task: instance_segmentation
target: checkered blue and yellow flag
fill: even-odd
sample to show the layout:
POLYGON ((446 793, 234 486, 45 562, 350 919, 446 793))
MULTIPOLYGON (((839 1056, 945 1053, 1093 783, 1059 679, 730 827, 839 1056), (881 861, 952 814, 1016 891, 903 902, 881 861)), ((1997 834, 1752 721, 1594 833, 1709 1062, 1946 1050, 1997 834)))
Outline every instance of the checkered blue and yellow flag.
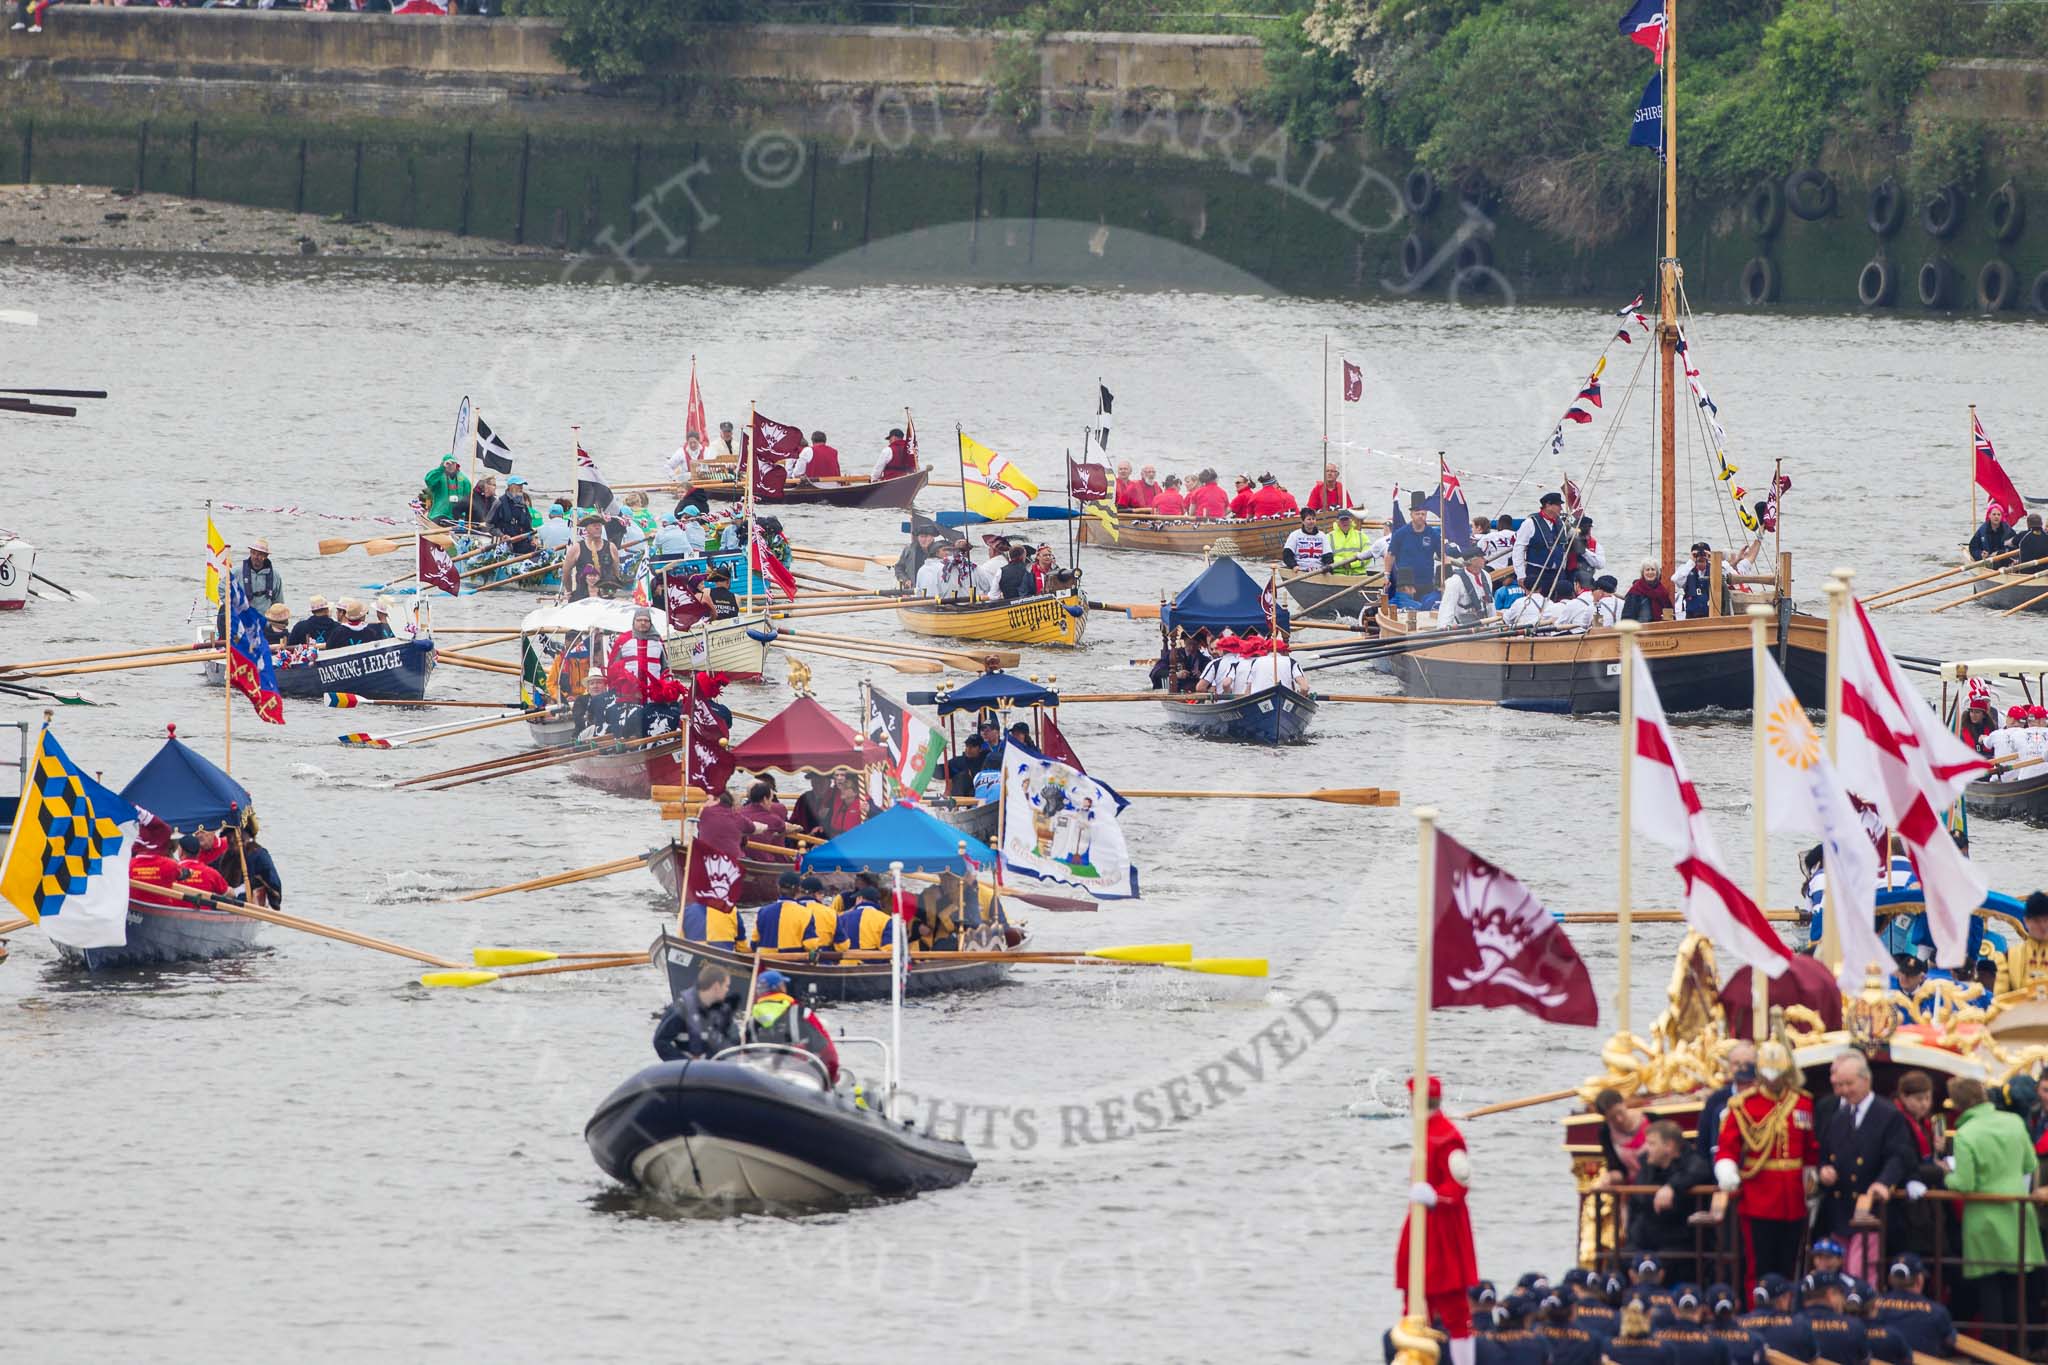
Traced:
POLYGON ((137 809, 75 766, 46 727, 30 763, 13 829, 0 860, 0 897, 31 921, 40 921, 53 940, 79 949, 125 945, 130 863, 138 818, 137 809))

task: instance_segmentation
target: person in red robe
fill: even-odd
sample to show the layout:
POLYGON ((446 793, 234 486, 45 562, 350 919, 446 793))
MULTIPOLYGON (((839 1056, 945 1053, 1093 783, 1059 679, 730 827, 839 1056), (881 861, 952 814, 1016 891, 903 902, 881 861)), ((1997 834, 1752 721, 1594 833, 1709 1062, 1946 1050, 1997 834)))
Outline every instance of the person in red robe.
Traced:
POLYGON ((1440 1322, 1449 1340, 1451 1365, 1474 1365, 1476 1350, 1470 1315, 1469 1290, 1479 1282, 1467 1197, 1472 1173, 1464 1138, 1441 1109, 1441 1081, 1433 1075, 1427 1079, 1428 1125, 1424 1180, 1412 1186, 1410 1218, 1404 1222, 1396 1254, 1396 1288, 1402 1292, 1405 1312, 1409 1261, 1409 1222, 1413 1222, 1413 1204, 1424 1205, 1425 1295, 1430 1317, 1440 1322))
POLYGON ((1260 476, 1258 489, 1252 494, 1249 503, 1251 517, 1260 518, 1298 514, 1299 508, 1296 499, 1269 471, 1260 476))
POLYGON ((1235 491, 1229 502, 1228 508, 1230 517, 1238 519, 1249 519, 1252 515, 1252 503, 1257 490, 1250 476, 1240 474, 1234 477, 1235 491))
POLYGON ((1348 495, 1339 477, 1337 466, 1330 465, 1325 468, 1323 479, 1311 492, 1307 505, 1308 510, 1334 510, 1350 506, 1348 495))

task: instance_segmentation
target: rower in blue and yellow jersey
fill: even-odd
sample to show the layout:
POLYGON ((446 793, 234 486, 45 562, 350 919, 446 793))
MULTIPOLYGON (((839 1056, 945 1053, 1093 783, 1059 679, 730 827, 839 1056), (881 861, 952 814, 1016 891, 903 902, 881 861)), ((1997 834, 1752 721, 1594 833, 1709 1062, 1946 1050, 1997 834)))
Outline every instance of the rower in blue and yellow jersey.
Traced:
POLYGON ((829 915, 822 937, 817 926, 816 904, 801 897, 798 879, 794 872, 784 872, 778 880, 778 889, 783 893, 779 898, 763 905, 757 910, 751 942, 755 948, 783 952, 806 951, 831 944, 833 927, 829 915))
POLYGON ((885 949, 893 946, 896 917, 884 911, 871 899, 863 898, 837 917, 835 938, 836 946, 840 951, 873 950, 885 949))
POLYGON ((737 911, 729 901, 714 900, 708 903, 687 902, 680 913, 681 936, 686 940, 723 948, 735 948, 740 937, 740 919, 737 911))

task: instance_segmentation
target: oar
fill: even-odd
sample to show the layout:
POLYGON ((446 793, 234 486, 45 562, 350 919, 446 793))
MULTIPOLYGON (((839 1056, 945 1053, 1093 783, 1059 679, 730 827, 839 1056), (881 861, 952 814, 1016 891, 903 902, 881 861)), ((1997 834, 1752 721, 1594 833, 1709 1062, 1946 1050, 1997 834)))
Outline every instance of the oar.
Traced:
POLYGON ((1981 569, 1990 564, 1995 564, 2010 558, 2019 552, 2016 548, 1984 560, 1970 562, 1945 568, 1939 572, 1883 591, 1871 594, 1863 599, 1865 607, 1873 610, 1885 599, 1945 578, 1981 569))
POLYGON ((428 700, 413 701, 398 699, 382 699, 368 698, 349 693, 325 693, 325 703, 329 708, 347 709, 363 707, 448 708, 477 708, 502 710, 507 703, 477 700, 428 700))
POLYGON ((494 661, 473 659, 459 654, 443 652, 437 652, 436 661, 440 664, 500 675, 521 676, 521 670, 515 666, 494 661))
POLYGON ((380 735, 372 735, 359 732, 338 736, 338 742, 348 747, 366 748, 383 750, 408 746, 529 719, 544 712, 535 710, 509 713, 481 721, 454 723, 443 723, 380 735))
POLYGON ((1163 603, 1146 603, 1124 604, 1090 601, 1089 605, 1091 609, 1122 612, 1132 619, 1159 619, 1163 603))
POLYGON ((0 695, 38 699, 68 706, 80 705, 87 706, 100 705, 80 694, 63 694, 48 690, 0 681, 0 695))
POLYGON ((680 749, 682 740, 681 732, 671 732, 657 736, 646 736, 603 747, 582 747, 575 751, 436 784, 428 790, 442 791, 504 776, 521 774, 589 757, 611 756, 638 751, 646 758, 680 749))
POLYGON ((1314 693, 1312 698, 1318 702, 1328 702, 1366 704, 1493 707, 1499 704, 1490 700, 1405 696, 1385 696, 1373 694, 1332 694, 1314 693))
POLYGON ((851 648, 857 651, 873 651, 890 654, 938 660, 963 669, 980 669, 983 657, 973 652, 917 643, 867 639, 807 630, 783 629, 778 632, 779 637, 851 648))
POLYGON ((906 595, 906 590, 901 588, 867 589, 858 584, 845 583, 839 580, 807 574, 799 570, 792 570, 792 576, 800 584, 810 586, 822 585, 837 590, 866 593, 879 596, 890 595, 895 596, 906 595))
POLYGON ((221 647, 216 644, 187 643, 180 644, 140 648, 53 659, 0 664, 0 673, 24 672, 73 664, 94 663, 118 660, 216 651, 221 647))
POLYGON ((887 610, 893 611, 906 603, 902 598, 868 604, 836 605, 807 609, 800 606, 776 608, 773 614, 779 619, 804 619, 814 617, 869 613, 887 610))
POLYGON ((31 926, 32 921, 24 917, 13 920, 4 924, 0 924, 0 935, 9 934, 31 926))
POLYGON ((651 859, 666 850, 655 850, 648 853, 496 887, 465 894, 455 899, 460 902, 471 902, 510 893, 544 889, 603 877, 647 866, 651 859))
MULTIPOLYGON (((327 538, 318 542, 319 553, 323 556, 338 554, 357 546, 368 546, 383 543, 396 550, 399 542, 410 542, 416 540, 418 533, 402 533, 396 536, 382 535, 357 539, 327 538)), ((450 533, 445 530, 432 534, 429 538, 442 545, 449 543, 450 533)))
POLYGON ((476 966, 485 968, 528 965, 554 961, 614 961, 624 958, 645 959, 645 952, 554 952, 542 950, 495 948, 477 948, 471 953, 476 966))
POLYGON ((1368 787, 1344 789, 1323 789, 1293 792, 1280 792, 1232 790, 1142 789, 1118 788, 1123 796, 1164 799, 1199 798, 1293 800, 1307 800, 1333 804, 1373 807, 1390 807, 1399 805, 1399 792, 1368 787))
POLYGON ((1457 1122, 1559 1101, 1575 1097, 1579 1092, 1575 1089, 1564 1089, 1486 1105, 1453 1117, 1457 1122))
POLYGON ((365 948, 388 953, 436 967, 459 968, 460 964, 422 951, 243 902, 215 894, 175 885, 159 885, 131 880, 132 889, 173 898, 365 948))
POLYGON ((814 549, 809 547, 791 545, 793 556, 845 571, 862 572, 871 564, 869 558, 814 549))
POLYGON ((900 674, 930 675, 943 673, 946 665, 934 660, 893 659, 876 656, 863 656, 848 650, 817 644, 792 642, 784 643, 778 639, 772 642, 773 646, 792 653, 803 653, 850 662, 883 664, 900 674))
POLYGON ((178 656, 93 665, 60 667, 32 672, 12 673, 5 675, 6 680, 15 680, 61 676, 73 676, 186 664, 193 661, 204 662, 225 657, 225 650, 216 647, 178 656))
POLYGON ((534 569, 483 584, 472 590, 477 593, 497 589, 557 570, 560 566, 559 557, 543 563, 534 569))
POLYGON ((537 757, 568 753, 589 747, 577 741, 564 744, 529 750, 406 779, 393 784, 394 789, 413 786, 474 772, 528 763, 537 757))
MULTIPOLYGON (((1555 912, 1551 915, 1554 921, 1569 924, 1613 924, 1618 922, 1619 911, 1579 911, 1555 912)), ((1683 911, 1672 909, 1637 909, 1630 912, 1632 921, 1638 923, 1678 923, 1687 922, 1683 911)), ((1810 914, 1794 909, 1768 909, 1760 912, 1766 921, 1792 923, 1805 923, 1810 921, 1810 914)))
MULTIPOLYGON (((1998 614, 1999 620, 2030 608, 2043 601, 2048 599, 2048 590, 2020 604, 2002 611, 1998 614)), ((2037 574, 2032 581, 2040 581, 2043 575, 2037 574)))
POLYGON ((108 397, 108 392, 104 390, 82 390, 39 388, 19 388, 9 387, 0 390, 0 392, 35 397, 52 397, 78 399, 104 399, 108 397))
POLYGON ((462 969, 425 973, 419 979, 422 986, 433 988, 470 988, 494 983, 503 980, 577 972, 647 965, 647 953, 590 961, 580 961, 510 972, 498 972, 462 969))
POLYGON ((79 590, 73 590, 46 577, 39 573, 32 571, 30 576, 32 580, 40 582, 69 598, 90 605, 99 605, 99 599, 90 593, 79 590))
MULTIPOLYGON (((1997 578, 2005 570, 1994 570, 1961 581, 1894 599, 1882 605, 1891 606, 1929 595, 1934 592, 1975 585, 1997 578)), ((1937 614, 1974 601, 1984 594, 1980 592, 1973 592, 1934 609, 1930 614, 1937 614)), ((2036 572, 2004 587, 2018 587, 2030 582, 2039 581, 2045 574, 2036 572)))

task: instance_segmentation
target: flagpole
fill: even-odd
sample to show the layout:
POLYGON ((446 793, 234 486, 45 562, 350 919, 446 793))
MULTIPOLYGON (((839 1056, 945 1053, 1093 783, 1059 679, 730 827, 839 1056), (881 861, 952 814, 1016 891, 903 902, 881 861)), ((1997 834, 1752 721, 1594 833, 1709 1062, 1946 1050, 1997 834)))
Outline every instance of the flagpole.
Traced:
POLYGON ((480 419, 480 409, 472 405, 470 409, 471 421, 471 450, 469 455, 468 470, 472 485, 469 495, 465 521, 470 524, 474 524, 475 478, 478 443, 476 435, 477 425, 480 419))
MULTIPOLYGON (((970 512, 966 495, 966 486, 964 456, 964 430, 960 423, 956 422, 956 462, 962 497, 962 510, 964 515, 970 512)), ((970 569, 969 579, 970 601, 979 600, 978 593, 973 581, 973 573, 970 569)), ((916 522, 913 513, 912 522, 912 544, 915 545, 916 522)), ((967 523, 963 521, 962 530, 964 536, 967 523)))
POLYGON ((885 1115, 891 1123, 895 1122, 901 1071, 901 1031, 905 936, 907 927, 900 914, 903 862, 897 859, 890 864, 893 891, 889 911, 892 920, 890 969, 891 981, 891 1043, 885 1115))
MULTIPOLYGON (((1767 906, 1768 859, 1767 855, 1766 758, 1768 690, 1767 685, 1768 649, 1766 623, 1775 613, 1772 607, 1753 605, 1746 609, 1750 623, 1753 684, 1752 711, 1752 784, 1753 898, 1759 909, 1767 906)), ((1752 1036, 1760 1042, 1768 1033, 1768 980, 1759 963, 1750 963, 1752 1036)))
POLYGON ((687 904, 690 855, 690 840, 688 817, 693 715, 697 692, 698 673, 687 674, 687 687, 683 702, 683 742, 680 761, 678 814, 678 846, 681 860, 678 870, 678 937, 683 936, 683 908, 687 904))
MULTIPOLYGON (((1826 697, 1827 706, 1825 744, 1828 761, 1833 764, 1836 758, 1842 687, 1840 658, 1842 617, 1853 569, 1838 568, 1832 571, 1826 589, 1828 604, 1826 697)), ((1819 953, 1831 975, 1839 978, 1844 953, 1837 914, 1836 889, 1833 878, 1824 878, 1823 933, 1819 953)), ((1888 846, 1883 855, 1889 861, 1888 846)), ((1849 837, 1861 836, 1859 830, 1849 837)))
MULTIPOLYGON (((1348 475, 1348 399, 1344 396, 1348 391, 1348 372, 1347 368, 1345 386, 1340 395, 1338 410, 1340 435, 1339 448, 1340 486, 1346 490, 1345 503, 1349 504, 1348 475)), ((1348 355, 1340 352, 1340 364, 1349 367, 1348 355)), ((1326 360, 1325 387, 1327 404, 1327 364, 1326 360)))
MULTIPOLYGON (((1324 465, 1328 464, 1328 436, 1329 398, 1328 369, 1329 335, 1326 330, 1323 339, 1322 372, 1322 458, 1324 465)), ((1340 412, 1340 434, 1342 417, 1340 412)))
POLYGON ((1969 459, 1967 484, 1969 489, 1971 512, 1971 526, 1973 535, 1978 522, 1975 469, 1976 432, 1978 428, 1977 407, 1973 402, 1969 406, 1970 420, 1970 431, 1966 449, 1969 459))
POLYGON ((1620 813, 1618 883, 1618 932, 1617 1034, 1626 1037, 1631 1031, 1630 1003, 1633 911, 1632 906, 1632 826, 1634 765, 1636 756, 1636 735, 1634 669, 1640 623, 1624 619, 1616 624, 1620 645, 1619 714, 1622 743, 1621 774, 1619 789, 1620 813))
MULTIPOLYGON (((1432 994, 1432 923, 1435 891, 1436 809, 1425 805, 1416 811, 1418 826, 1418 898, 1413 1069, 1411 1083, 1411 1186, 1423 1183, 1427 1179, 1428 1109, 1427 1027, 1432 994)), ((1407 1313, 1414 1330, 1427 1331, 1426 1266, 1427 1208, 1410 1197, 1407 1278, 1408 1286, 1407 1313)))
MULTIPOLYGON (((743 618, 752 612, 754 541, 757 533, 754 521, 754 491, 758 454, 753 448, 752 440, 757 424, 756 404, 750 400, 750 419, 744 447, 746 452, 742 471, 746 480, 744 504, 748 550, 743 565, 745 576, 743 618)), ((709 639, 707 631, 706 644, 706 661, 709 662, 709 639)))
MULTIPOLYGON (((221 592, 221 635, 222 659, 224 674, 224 748, 223 771, 231 773, 232 761, 232 656, 234 589, 233 576, 235 572, 230 553, 223 562, 221 592)), ((206 515, 210 524, 211 498, 206 500, 206 515)))

